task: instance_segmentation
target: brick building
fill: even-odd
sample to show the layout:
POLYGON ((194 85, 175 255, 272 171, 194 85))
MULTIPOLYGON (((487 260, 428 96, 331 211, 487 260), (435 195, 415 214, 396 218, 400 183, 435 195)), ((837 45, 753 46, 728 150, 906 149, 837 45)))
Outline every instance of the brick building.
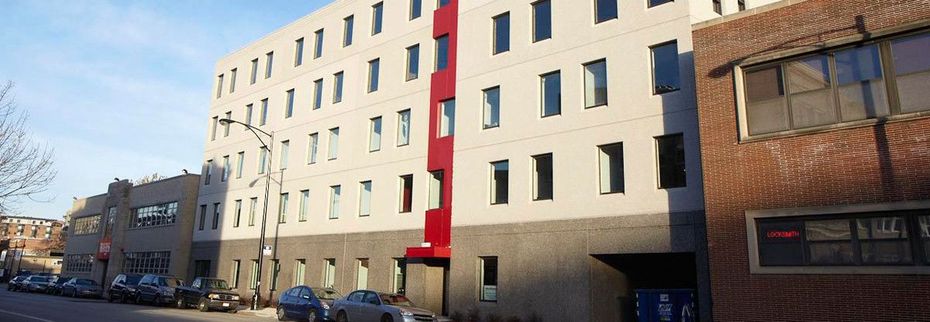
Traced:
POLYGON ((693 37, 713 309, 716 321, 919 321, 929 321, 930 281, 930 118, 930 2, 918 0, 787 0, 694 25, 693 37))
POLYGON ((42 218, 18 216, 0 216, 0 272, 0 280, 7 276, 9 272, 15 272, 21 270, 56 273, 60 271, 64 245, 61 235, 64 224, 61 220, 42 218), (22 260, 18 257, 19 252, 23 253, 22 260))

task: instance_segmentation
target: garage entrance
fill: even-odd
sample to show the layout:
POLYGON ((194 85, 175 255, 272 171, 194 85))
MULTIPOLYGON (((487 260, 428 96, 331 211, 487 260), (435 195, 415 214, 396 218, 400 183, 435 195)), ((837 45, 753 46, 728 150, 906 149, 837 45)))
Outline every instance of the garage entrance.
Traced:
POLYGON ((645 254, 613 254, 591 255, 591 288, 592 310, 591 321, 636 321, 636 305, 635 289, 693 289, 697 292, 697 275, 695 257, 694 253, 647 253, 645 254))

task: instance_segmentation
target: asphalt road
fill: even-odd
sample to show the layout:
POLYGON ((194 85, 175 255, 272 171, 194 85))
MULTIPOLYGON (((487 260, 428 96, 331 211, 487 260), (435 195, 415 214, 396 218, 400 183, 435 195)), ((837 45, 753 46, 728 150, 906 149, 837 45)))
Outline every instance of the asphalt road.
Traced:
POLYGON ((105 300, 99 299, 86 299, 55 296, 35 293, 8 292, 5 284, 0 284, 0 321, 9 322, 90 322, 107 321, 122 322, 151 321, 274 321, 277 319, 266 317, 261 317, 242 311, 235 314, 220 312, 200 312, 195 309, 182 310, 169 307, 159 307, 144 305, 109 303, 105 300))

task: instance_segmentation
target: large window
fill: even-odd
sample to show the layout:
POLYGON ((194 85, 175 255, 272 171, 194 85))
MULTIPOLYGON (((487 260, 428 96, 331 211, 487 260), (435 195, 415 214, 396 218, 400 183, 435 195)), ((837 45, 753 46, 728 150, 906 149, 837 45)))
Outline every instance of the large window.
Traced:
POLYGON ((223 157, 223 166, 221 176, 221 182, 224 182, 228 180, 230 175, 231 171, 230 157, 227 155, 223 157))
POLYGON ((893 212, 770 218, 756 219, 759 255, 760 266, 864 266, 929 265, 928 228, 930 221, 926 211, 918 212, 893 212))
POLYGON ((319 146, 319 137, 318 133, 313 133, 308 135, 308 147, 307 164, 313 164, 317 162, 317 158, 319 146))
POLYGON ((617 0, 595 0, 595 23, 599 23, 610 20, 618 18, 617 0))
POLYGON ((234 218, 233 227, 239 227, 241 219, 242 209, 242 201, 241 199, 239 200, 235 200, 234 203, 234 218))
POLYGON ((343 91, 344 72, 340 71, 340 72, 334 74, 334 81, 333 102, 334 104, 342 101, 343 91))
POLYGON ((295 89, 291 89, 286 92, 286 104, 284 117, 289 118, 293 116, 294 107, 295 89))
MULTIPOLYGON (((254 109, 254 105, 250 103, 246 105, 245 118, 245 124, 250 125, 252 125, 252 121, 254 109)), ((247 127, 243 127, 246 132, 250 129, 247 127)))
POLYGON ((289 200, 289 193, 281 193, 280 196, 279 202, 278 223, 286 223, 289 200))
POLYGON ((313 95, 313 102, 312 109, 315 110, 322 108, 323 90, 323 78, 314 81, 313 88, 314 86, 313 95))
POLYGON ((170 251, 157 251, 153 252, 128 252, 124 254, 125 258, 123 264, 123 273, 150 274, 167 274, 169 271, 170 259, 171 255, 170 251))
POLYGON ((306 261, 305 259, 295 259, 295 263, 293 285, 296 286, 305 284, 306 261))
POLYGON ((483 128, 485 129, 498 127, 500 122, 500 87, 498 86, 483 90, 483 101, 484 105, 483 112, 483 128))
POLYGON ((608 101, 607 70, 607 65, 606 60, 598 60, 584 65, 584 86, 585 108, 589 108, 599 106, 606 105, 608 101))
POLYGON ((930 110, 930 60, 926 54, 930 44, 930 34, 926 33, 873 43, 867 43, 854 47, 831 50, 785 61, 746 68, 743 77, 748 134, 755 135, 802 129, 860 120, 886 117, 892 115, 930 110))
POLYGON ((327 287, 331 288, 334 287, 335 280, 336 266, 336 260, 333 258, 328 258, 324 260, 323 280, 322 287, 327 287))
POLYGON ((269 290, 277 290, 277 287, 280 274, 280 263, 278 259, 270 259, 270 269, 269 273, 270 277, 269 290))
POLYGON ((241 151, 237 153, 236 178, 242 178, 242 177, 244 165, 245 151, 241 151))
POLYGON ((405 294, 406 284, 406 277, 407 263, 405 258, 395 258, 393 267, 392 292, 401 295, 405 294))
POLYGON ((256 289, 257 285, 258 275, 259 274, 258 270, 259 264, 258 260, 252 260, 250 279, 249 284, 249 288, 253 290, 256 289))
POLYGON ((251 61, 251 66, 250 85, 255 84, 257 80, 258 70, 259 66, 259 62, 258 58, 256 58, 251 61))
POLYGON ((267 170, 268 164, 267 166, 268 158, 268 149, 261 147, 259 151, 258 162, 258 173, 260 174, 264 174, 267 170))
POLYGON ((369 259, 365 258, 358 258, 357 260, 356 289, 368 289, 368 279, 369 263, 369 259))
POLYGON ((80 235, 95 234, 99 232, 100 226, 101 215, 93 215, 84 217, 76 218, 74 222, 74 227, 73 229, 74 235, 80 235))
POLYGON ((544 117, 558 115, 561 113, 561 81, 560 72, 557 71, 546 74, 540 75, 541 101, 541 116, 544 117))
POLYGON ((262 99, 260 103, 261 103, 259 119, 259 126, 263 126, 267 123, 268 113, 268 104, 269 102, 267 98, 263 99, 262 99))
POLYGON ((303 190, 299 193, 301 194, 300 200, 298 217, 298 221, 306 221, 309 215, 310 207, 310 195, 309 190, 303 190))
POLYGON ((221 216, 220 203, 214 203, 213 206, 212 227, 211 229, 215 230, 218 229, 220 217, 221 216))
POLYGON ((480 284, 479 297, 480 301, 496 302, 498 298, 497 296, 498 276, 498 257, 479 257, 479 274, 480 284))
POLYGON ((440 170, 436 171, 430 171, 429 194, 429 200, 428 205, 429 209, 438 209, 443 208, 444 202, 444 195, 443 191, 444 179, 444 171, 440 170))
POLYGON ((380 63, 380 59, 375 59, 368 62, 369 69, 368 72, 368 87, 367 89, 369 93, 377 91, 379 87, 380 63))
POLYGON ((407 110, 398 111, 397 120, 397 146, 404 146, 409 144, 410 134, 411 116, 410 111, 408 108, 407 110))
POLYGON ((552 25, 551 0, 541 0, 532 4, 533 14, 533 42, 541 41, 552 37, 552 25))
POLYGON ((413 178, 413 175, 404 175, 400 176, 399 191, 399 213, 408 213, 412 211, 413 178))
POLYGON ((408 19, 413 20, 420 17, 422 14, 422 0, 410 0, 409 11, 409 15, 408 19))
POLYGON ((315 37, 314 55, 314 59, 319 58, 321 57, 323 52, 324 36, 324 29, 319 29, 314 33, 315 37))
POLYGON ((334 160, 338 158, 339 134, 339 127, 333 128, 329 130, 329 135, 328 152, 327 150, 328 156, 328 160, 334 160))
POLYGON ((249 205, 248 220, 248 224, 249 226, 253 226, 255 225, 255 221, 258 205, 258 198, 250 198, 249 205))
POLYGON ((623 153, 623 149, 622 142, 604 145, 598 147, 599 153, 599 170, 600 194, 624 192, 623 153))
POLYGON ((448 67, 449 57, 448 58, 449 50, 449 35, 444 35, 436 39, 436 57, 435 70, 438 71, 444 70, 448 67))
POLYGON ((233 289, 237 289, 239 285, 240 268, 241 260, 233 260, 231 266, 230 273, 229 286, 233 289))
POLYGON ((491 176, 490 193, 490 204, 504 204, 508 203, 508 199, 509 193, 508 189, 509 183, 509 162, 505 160, 490 163, 491 176))
POLYGON ((339 212, 341 193, 341 185, 330 186, 329 219, 339 219, 339 212))
POLYGON ((65 257, 65 270, 69 272, 90 272, 92 268, 95 258, 94 254, 70 254, 65 257))
POLYGON ((200 231, 204 230, 206 220, 207 212, 207 205, 204 204, 199 206, 199 215, 200 213, 198 228, 200 231))
POLYGON ((222 94, 223 90, 224 75, 223 74, 219 74, 217 78, 216 98, 220 98, 222 94))
POLYGON ((653 93, 657 95, 680 90, 680 81, 677 42, 672 41, 651 47, 652 67, 653 93))
POLYGON ((408 81, 413 80, 418 78, 419 70, 419 44, 406 48, 406 56, 407 60, 406 77, 405 79, 408 81))
POLYGON ((493 18, 493 30, 494 34, 492 50, 493 54, 497 54, 509 51, 510 49, 510 14, 507 12, 493 18))
POLYGON ((294 63, 295 67, 298 66, 302 65, 304 48, 304 38, 300 38, 296 40, 295 41, 295 59, 294 63))
POLYGON ((380 151, 381 147, 382 120, 381 116, 370 119, 369 134, 369 152, 373 152, 380 151))
POLYGON ((551 153, 538 155, 532 157, 533 161, 533 200, 549 200, 553 198, 553 157, 551 153))
POLYGON ((372 6, 372 27, 371 34, 376 35, 382 32, 383 24, 383 2, 380 2, 372 6))
POLYGON ((132 228, 150 227, 163 226, 173 224, 176 222, 178 210, 178 202, 171 202, 168 203, 143 207, 132 209, 132 215, 129 227, 132 228))
POLYGON ((234 93, 235 91, 237 76, 237 68, 234 68, 230 70, 230 78, 229 93, 234 93))
POLYGON ((686 187, 686 170, 683 138, 683 134, 674 134, 665 136, 657 137, 656 140, 658 160, 659 188, 664 189, 682 187, 686 187))
POLYGON ((441 116, 439 132, 439 137, 442 137, 454 135, 455 123, 455 99, 450 99, 440 103, 441 112, 441 116))
POLYGON ((343 48, 351 45, 353 41, 354 19, 354 14, 344 18, 344 29, 343 48))
POLYGON ((270 52, 266 54, 266 65, 264 78, 267 79, 271 77, 272 76, 273 66, 273 62, 274 52, 270 52))
POLYGON ((370 216, 371 212, 371 203, 372 187, 372 183, 370 180, 360 182, 359 187, 359 202, 358 217, 365 217, 370 216))
POLYGON ((279 169, 283 170, 288 168, 289 150, 289 140, 286 140, 281 142, 280 146, 279 157, 279 169))

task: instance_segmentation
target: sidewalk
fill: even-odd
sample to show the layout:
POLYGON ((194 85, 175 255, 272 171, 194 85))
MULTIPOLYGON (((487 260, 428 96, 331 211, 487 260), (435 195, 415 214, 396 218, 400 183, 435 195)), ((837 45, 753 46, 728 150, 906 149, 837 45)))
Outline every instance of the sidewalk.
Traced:
POLYGON ((240 306, 239 314, 244 314, 251 315, 262 318, 276 318, 276 309, 271 307, 254 310, 250 310, 248 306, 240 306))

